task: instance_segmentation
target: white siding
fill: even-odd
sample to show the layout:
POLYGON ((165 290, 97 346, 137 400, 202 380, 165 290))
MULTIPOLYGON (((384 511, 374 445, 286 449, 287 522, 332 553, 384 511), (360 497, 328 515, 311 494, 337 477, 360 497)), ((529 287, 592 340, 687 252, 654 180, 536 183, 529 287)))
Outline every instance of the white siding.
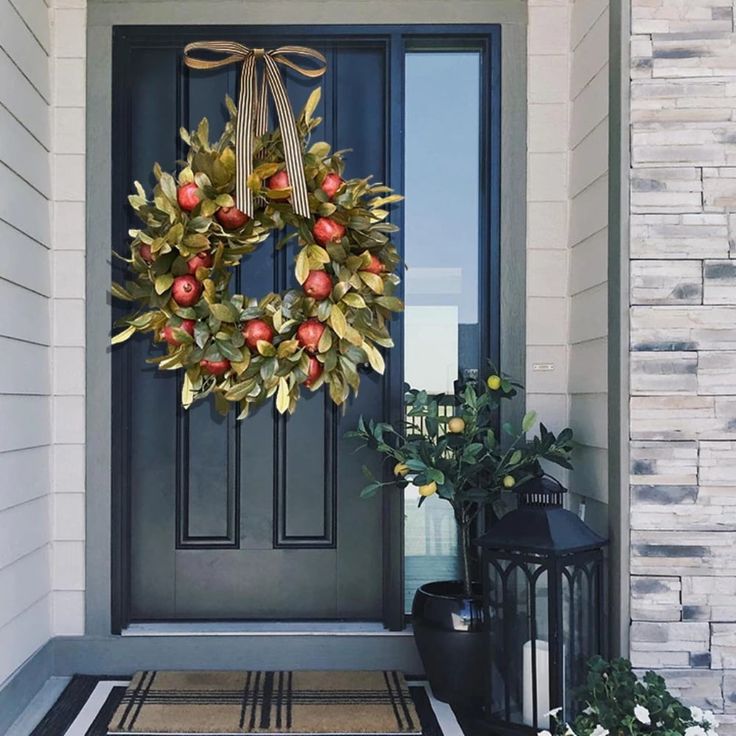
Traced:
POLYGON ((42 0, 0 0, 0 137, 0 343, 0 479, 0 641, 0 684, 45 642, 51 634, 50 527, 51 382, 49 365, 50 355, 50 137, 49 10, 42 0))
POLYGON ((607 313, 608 129, 608 44, 609 22, 608 0, 575 0, 572 4, 571 33, 570 112, 569 145, 570 149, 569 306, 569 332, 570 354, 569 377, 570 422, 581 445, 575 456, 575 472, 570 475, 571 490, 588 499, 589 510, 588 521, 604 530, 606 525, 607 483, 607 313))
POLYGON ((568 135, 569 119, 570 5, 558 0, 530 0, 528 39, 528 120, 527 309, 527 407, 537 411, 541 420, 552 429, 564 427, 568 421, 567 378, 568 366, 568 254, 567 250, 569 166, 568 135), (552 370, 538 370, 551 365, 552 370))

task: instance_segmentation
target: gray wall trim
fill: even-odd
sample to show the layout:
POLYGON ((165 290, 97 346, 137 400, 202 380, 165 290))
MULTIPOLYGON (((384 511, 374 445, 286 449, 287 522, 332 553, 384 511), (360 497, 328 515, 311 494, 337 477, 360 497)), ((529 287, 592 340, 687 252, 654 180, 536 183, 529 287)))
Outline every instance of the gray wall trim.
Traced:
POLYGON ((85 629, 88 634, 101 635, 109 634, 111 629, 111 368, 109 335, 111 314, 108 284, 111 278, 111 207, 111 116, 112 82, 111 67, 112 41, 111 28, 94 27, 88 30, 87 47, 87 157, 86 170, 87 212, 86 238, 88 245, 86 263, 86 363, 86 444, 86 580, 85 629))
POLYGON ((502 156, 501 355, 504 370, 518 379, 525 377, 526 285, 526 32, 527 12, 524 0, 471 0, 461 3, 448 3, 444 0, 370 0, 320 0, 257 2, 206 2, 189 0, 134 2, 108 2, 93 0, 88 7, 87 53, 87 243, 87 377, 86 610, 85 633, 103 637, 111 632, 111 372, 109 339, 110 299, 106 284, 110 281, 111 177, 112 26, 116 24, 179 24, 372 23, 379 17, 382 23, 442 22, 502 24, 502 156))
POLYGON ((0 689, 0 734, 4 734, 19 716, 48 679, 53 675, 53 641, 49 641, 32 655, 5 683, 0 689))
MULTIPOLYGON (((527 207, 527 30, 525 25, 505 25, 502 30, 501 219, 500 269, 501 273, 501 332, 500 359, 502 370, 518 381, 525 381, 526 373, 526 229, 527 207)), ((504 420, 520 422, 524 412, 523 402, 514 402, 514 406, 505 412, 504 420)))
POLYGON ((608 278, 609 328, 608 361, 609 401, 608 405, 610 524, 612 544, 610 559, 610 602, 608 608, 612 615, 612 654, 628 657, 630 618, 630 525, 629 502, 629 196, 630 158, 629 129, 630 95, 629 74, 630 0, 611 0, 610 11, 611 24, 610 28, 609 191, 609 269, 608 278))
POLYGON ((465 0, 461 3, 452 3, 445 0, 369 0, 277 0, 266 2, 258 0, 221 0, 215 3, 198 0, 155 0, 124 2, 110 2, 106 0, 89 0, 88 5, 88 25, 106 27, 118 24, 198 24, 202 25, 225 24, 267 25, 276 24, 302 24, 319 25, 353 24, 471 23, 509 23, 526 24, 527 4, 525 0, 465 0))

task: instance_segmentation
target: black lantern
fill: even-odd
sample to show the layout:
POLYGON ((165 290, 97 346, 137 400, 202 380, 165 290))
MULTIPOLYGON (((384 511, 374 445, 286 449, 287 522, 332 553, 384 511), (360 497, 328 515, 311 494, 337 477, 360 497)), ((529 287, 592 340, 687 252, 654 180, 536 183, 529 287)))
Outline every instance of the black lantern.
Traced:
POLYGON ((575 714, 574 691, 584 683, 587 660, 596 654, 603 654, 604 571, 602 550, 608 542, 585 525, 579 517, 562 507, 564 487, 552 477, 544 476, 526 483, 518 493, 519 507, 502 518, 477 542, 482 548, 482 566, 484 581, 484 601, 490 649, 486 710, 495 731, 515 733, 532 733, 550 726, 549 711, 561 708, 558 718, 571 719, 575 714))

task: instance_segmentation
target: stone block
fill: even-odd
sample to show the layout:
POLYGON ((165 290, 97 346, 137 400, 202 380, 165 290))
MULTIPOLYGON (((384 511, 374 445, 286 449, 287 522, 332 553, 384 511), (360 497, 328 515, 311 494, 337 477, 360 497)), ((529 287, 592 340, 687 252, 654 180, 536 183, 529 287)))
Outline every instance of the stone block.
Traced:
POLYGON ((675 213, 698 212, 702 211, 702 182, 699 168, 677 167, 673 168, 637 168, 631 171, 631 212, 656 213, 677 212, 675 213))
POLYGON ((711 442, 705 441, 700 443, 699 456, 699 479, 701 484, 710 487, 724 486, 729 487, 736 486, 736 442, 729 441, 711 442))
POLYGON ((724 213, 703 215, 632 214, 630 227, 631 241, 630 246, 632 259, 683 259, 726 258, 729 254, 729 232, 727 215, 724 213))
POLYGON ((635 306, 631 308, 631 348, 636 351, 736 350, 736 307, 711 305, 699 306, 695 305, 690 307, 670 306, 635 306))
POLYGON ((736 260, 709 260, 704 263, 703 270, 703 303, 708 304, 736 304, 736 260))
POLYGON ((703 576, 731 577, 736 567, 736 532, 728 531, 710 534, 687 530, 683 531, 631 530, 631 565, 632 573, 638 575, 673 576, 703 576))
POLYGON ((681 605, 680 601, 681 589, 681 582, 679 577, 660 577, 638 576, 631 577, 631 616, 634 621, 679 621, 681 617, 681 605))
POLYGON ((673 394, 693 394, 698 392, 698 352, 636 352, 631 354, 630 373, 630 387, 632 395, 673 394))
POLYGON ((703 280, 701 263, 697 261, 681 260, 637 260, 631 262, 631 304, 701 304, 703 297, 703 280))
MULTIPOLYGON (((736 395, 736 351, 712 351, 706 350, 698 353, 697 380, 697 393, 704 395, 720 394, 727 395, 736 395)), ((736 482, 736 475, 733 480, 736 482)))
POLYGON ((630 445, 630 480, 633 485, 693 485, 697 483, 698 473, 698 444, 694 442, 661 442, 633 441, 630 445))

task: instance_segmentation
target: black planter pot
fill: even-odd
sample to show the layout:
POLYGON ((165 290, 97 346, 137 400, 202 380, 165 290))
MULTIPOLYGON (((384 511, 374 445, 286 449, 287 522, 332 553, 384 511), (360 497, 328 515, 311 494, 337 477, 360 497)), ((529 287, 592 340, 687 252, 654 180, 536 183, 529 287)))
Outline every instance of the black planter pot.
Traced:
POLYGON ((481 585, 474 586, 474 596, 468 597, 464 594, 462 581, 442 581, 429 583, 420 587, 415 594, 412 609, 412 620, 415 639, 426 673, 434 694, 439 700, 465 706, 481 703, 483 698, 488 648, 483 636, 483 614, 481 585))

